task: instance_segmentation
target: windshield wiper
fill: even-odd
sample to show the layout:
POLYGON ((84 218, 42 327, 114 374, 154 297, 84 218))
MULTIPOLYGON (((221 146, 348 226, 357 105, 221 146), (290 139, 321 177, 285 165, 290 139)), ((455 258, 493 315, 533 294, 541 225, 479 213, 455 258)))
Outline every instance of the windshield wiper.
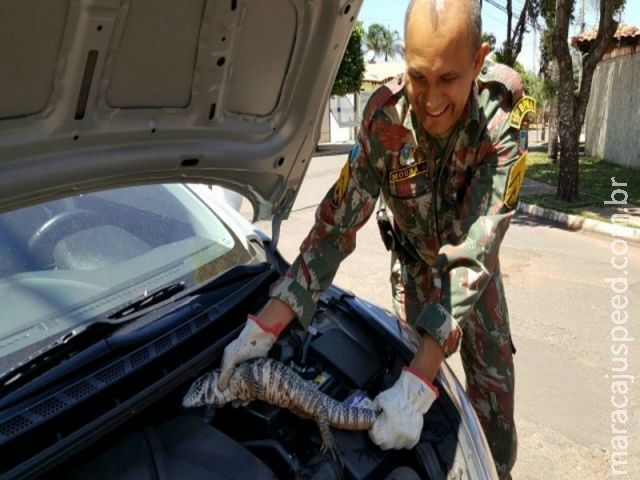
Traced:
POLYGON ((101 340, 112 334, 121 325, 105 322, 101 322, 79 327, 68 332, 36 352, 27 359, 4 372, 0 373, 0 394, 7 388, 16 386, 16 384, 23 384, 30 379, 36 377, 54 365, 59 363, 101 340))
POLYGON ((49 369, 51 365, 55 365, 69 358, 93 344, 110 336, 114 332, 125 324, 136 319, 132 314, 164 301, 186 288, 184 282, 176 282, 165 286, 149 293, 145 292, 143 297, 128 304, 111 315, 105 320, 99 321, 86 325, 77 327, 65 333, 33 354, 26 360, 16 365, 4 372, 0 373, 0 392, 5 388, 10 386, 19 379, 19 383, 23 383, 49 369))
MULTIPOLYGON (((84 356, 85 350, 92 349, 87 354, 87 360, 95 360, 113 348, 109 339, 124 326, 136 322, 141 316, 132 314, 141 312, 154 305, 169 299, 186 288, 185 282, 175 282, 146 294, 143 298, 132 302, 104 319, 69 331, 33 354, 27 359, 0 374, 0 400, 8 389, 18 388, 55 366, 77 355, 84 356)), ((212 292, 226 287, 237 288, 237 282, 266 273, 272 267, 267 262, 258 264, 237 266, 204 283, 193 289, 190 289, 176 299, 212 292)))
POLYGON ((185 289, 185 282, 175 282, 162 287, 149 293, 145 292, 142 298, 129 303, 126 306, 111 314, 108 318, 112 320, 118 320, 145 309, 153 305, 161 302, 169 298, 185 289))
POLYGON ((223 288, 240 281, 260 275, 273 268, 269 262, 261 262, 261 263, 237 265, 217 276, 199 285, 194 289, 187 292, 191 295, 195 295, 214 291, 223 288))

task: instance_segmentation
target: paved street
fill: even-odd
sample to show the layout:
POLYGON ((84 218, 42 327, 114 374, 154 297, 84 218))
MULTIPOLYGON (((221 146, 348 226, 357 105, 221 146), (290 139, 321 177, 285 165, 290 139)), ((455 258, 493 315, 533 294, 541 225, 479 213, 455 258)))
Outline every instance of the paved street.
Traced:
MULTIPOLYGON (((616 271, 610 263, 612 238, 567 231, 518 215, 502 246, 501 255, 515 344, 517 348, 516 363, 517 385, 516 412, 519 431, 519 452, 514 479, 601 479, 611 475, 609 456, 612 450, 611 385, 612 357, 622 354, 612 355, 612 290, 603 278, 617 277, 628 271, 628 321, 624 326, 639 340, 626 343, 628 347, 626 374, 640 373, 640 328, 638 321, 640 290, 640 248, 630 243, 627 253, 628 265, 623 271, 616 271)), ((357 249, 343 264, 336 278, 336 283, 387 308, 391 308, 388 281, 388 255, 381 244, 374 218, 359 232, 357 249)), ((347 156, 314 157, 291 215, 282 228, 279 248, 290 261, 295 257, 298 245, 312 224, 315 208, 324 193, 335 180, 347 156)), ((617 428, 628 430, 628 478, 640 478, 640 384, 629 384, 628 423, 617 423, 617 428)), ((457 354, 450 362, 462 379, 463 375, 457 354)), ((270 225, 260 224, 267 231, 270 225)))

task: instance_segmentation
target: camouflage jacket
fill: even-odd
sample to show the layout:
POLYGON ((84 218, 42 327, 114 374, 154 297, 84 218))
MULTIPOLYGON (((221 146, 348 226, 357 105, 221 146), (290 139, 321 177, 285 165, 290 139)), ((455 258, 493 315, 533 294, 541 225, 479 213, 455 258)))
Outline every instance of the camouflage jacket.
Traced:
POLYGON ((447 356, 457 349, 462 326, 497 266, 499 247, 513 215, 524 174, 525 156, 519 145, 519 133, 517 117, 522 96, 521 81, 517 74, 506 66, 491 63, 485 65, 472 90, 464 113, 446 147, 424 132, 415 121, 405 95, 403 76, 375 91, 366 105, 358 138, 340 175, 317 209, 314 226, 300 247, 300 253, 284 277, 272 285, 271 296, 287 302, 305 327, 310 323, 319 294, 330 285, 342 260, 355 249, 356 232, 370 217, 381 193, 393 215, 395 229, 418 258, 418 268, 426 272, 429 301, 417 319, 417 327, 433 336, 443 347, 447 356))

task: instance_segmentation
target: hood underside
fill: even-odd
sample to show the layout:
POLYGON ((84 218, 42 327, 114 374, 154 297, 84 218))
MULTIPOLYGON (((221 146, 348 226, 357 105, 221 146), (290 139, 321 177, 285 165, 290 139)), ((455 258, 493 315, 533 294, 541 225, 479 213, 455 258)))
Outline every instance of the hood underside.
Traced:
POLYGON ((217 183, 237 191, 253 202, 256 219, 267 219, 277 212, 286 216, 317 144, 319 127, 332 84, 362 0, 47 0, 3 0, 0 4, 0 58, 3 72, 0 76, 0 211, 70 194, 122 185, 156 182, 194 182, 217 183))

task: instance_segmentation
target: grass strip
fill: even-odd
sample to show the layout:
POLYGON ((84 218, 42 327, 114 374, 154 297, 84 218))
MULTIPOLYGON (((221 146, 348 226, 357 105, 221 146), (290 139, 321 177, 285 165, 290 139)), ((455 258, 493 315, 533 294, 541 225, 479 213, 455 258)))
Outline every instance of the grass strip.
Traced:
MULTIPOLYGON (((598 158, 583 156, 579 157, 579 199, 573 203, 567 203, 556 198, 555 194, 536 194, 523 196, 522 201, 542 207, 608 222, 612 213, 616 211, 615 206, 605 205, 604 201, 611 199, 612 187, 612 176, 619 183, 627 183, 626 187, 617 187, 626 191, 628 195, 627 201, 630 207, 636 207, 640 205, 640 170, 636 170, 608 162, 598 158)), ((550 163, 545 152, 528 152, 526 177, 553 186, 557 186, 559 163, 550 163)), ((633 219, 629 226, 636 226, 640 226, 640 221, 633 219)))

